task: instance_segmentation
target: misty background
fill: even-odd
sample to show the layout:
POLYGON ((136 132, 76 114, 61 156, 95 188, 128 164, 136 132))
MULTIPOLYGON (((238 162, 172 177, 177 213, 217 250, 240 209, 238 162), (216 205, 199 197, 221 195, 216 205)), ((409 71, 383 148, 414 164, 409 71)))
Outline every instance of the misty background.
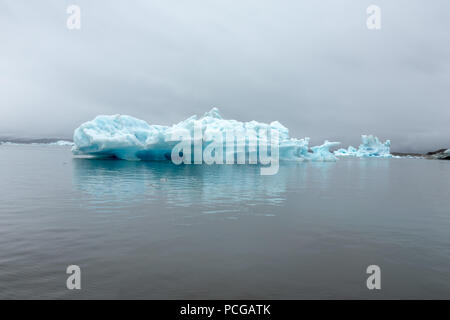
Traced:
POLYGON ((319 144, 325 139, 341 141, 344 146, 360 144, 360 134, 375 134, 383 140, 392 139, 392 151, 419 152, 450 147, 450 2, 446 0, 427 1, 387 0, 358 1, 354 0, 286 1, 151 0, 143 1, 93 0, 51 1, 0 0, 0 136, 71 138, 74 128, 100 114, 128 114, 155 124, 172 125, 194 114, 201 115, 214 106, 219 108, 224 118, 268 122, 277 120, 289 128, 291 137, 311 137, 312 144, 319 144), (68 30, 66 9, 71 3, 81 7, 81 30, 68 30), (366 9, 371 3, 381 7, 381 30, 368 30, 366 9))

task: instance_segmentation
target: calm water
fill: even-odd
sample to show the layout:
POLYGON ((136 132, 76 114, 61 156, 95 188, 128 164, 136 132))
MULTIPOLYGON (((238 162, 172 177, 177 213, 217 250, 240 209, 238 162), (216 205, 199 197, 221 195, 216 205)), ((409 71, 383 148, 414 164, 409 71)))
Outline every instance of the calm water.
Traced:
POLYGON ((82 159, 73 158, 68 147, 22 146, 0 146, 0 298, 234 298, 238 299, 327 298, 450 298, 450 161, 407 159, 344 159, 334 163, 310 163, 283 165, 276 176, 260 176, 257 166, 177 166, 167 163, 82 159), (66 266, 78 264, 82 271, 82 291, 66 290, 66 266), (382 290, 374 292, 366 288, 366 267, 372 264, 381 266, 382 290))

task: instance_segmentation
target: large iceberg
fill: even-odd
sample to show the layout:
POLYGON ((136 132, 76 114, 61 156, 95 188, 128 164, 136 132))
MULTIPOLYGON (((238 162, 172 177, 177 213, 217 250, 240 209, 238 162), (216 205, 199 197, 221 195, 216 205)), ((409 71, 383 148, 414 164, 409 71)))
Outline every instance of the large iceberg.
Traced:
POLYGON ((391 144, 390 140, 387 140, 383 143, 376 137, 372 135, 361 135, 362 143, 357 150, 354 146, 349 146, 348 149, 339 149, 333 152, 337 156, 350 156, 363 158, 368 157, 391 158, 390 149, 391 144))
MULTIPOLYGON (((217 149, 213 152, 220 157, 226 162, 228 158, 237 159, 237 163, 243 159, 252 159, 253 154, 261 154, 263 142, 267 142, 273 136, 277 138, 277 149, 279 160, 310 161, 337 161, 335 155, 329 151, 329 148, 334 147, 340 143, 327 141, 322 145, 309 148, 309 138, 297 139, 289 137, 289 130, 277 121, 266 124, 255 121, 245 122, 223 119, 216 107, 201 117, 193 116, 172 126, 150 125, 146 122, 127 115, 100 115, 93 120, 84 123, 75 130, 73 138, 74 144, 72 151, 75 155, 83 155, 115 157, 120 159, 133 160, 173 160, 175 148, 180 141, 185 139, 186 131, 192 139, 189 143, 195 144, 199 142, 203 150, 211 149, 212 141, 211 137, 222 137, 224 145, 219 154, 217 149), (271 133, 269 139, 264 135, 265 131, 271 133), (200 128, 200 132, 195 132, 196 128, 200 128), (226 147, 233 143, 231 148, 226 147)), ((196 151, 188 152, 184 151, 184 157, 194 158, 196 151)), ((269 146, 269 150, 263 151, 274 154, 275 150, 269 146)), ((244 163, 253 163, 248 161, 244 163)))

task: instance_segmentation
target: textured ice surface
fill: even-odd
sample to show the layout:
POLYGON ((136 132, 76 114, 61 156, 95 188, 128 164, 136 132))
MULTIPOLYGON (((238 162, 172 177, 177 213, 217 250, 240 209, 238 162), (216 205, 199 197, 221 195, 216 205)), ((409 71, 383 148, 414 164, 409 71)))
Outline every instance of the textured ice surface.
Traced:
POLYGON ((309 138, 300 139, 290 138, 288 129, 277 121, 266 124, 255 121, 245 122, 223 119, 216 107, 205 113, 203 117, 199 118, 195 115, 179 123, 172 126, 150 125, 146 122, 127 115, 98 115, 94 120, 83 123, 74 133, 74 145, 71 151, 77 155, 110 156, 128 160, 167 160, 171 159, 172 150, 179 141, 172 141, 174 136, 182 135, 187 129, 195 139, 193 126, 201 124, 203 138, 202 143, 203 151, 211 142, 207 140, 212 136, 223 135, 225 144, 225 132, 233 132, 235 144, 233 151, 238 158, 239 152, 244 152, 247 160, 255 143, 244 137, 255 136, 257 141, 256 152, 259 152, 259 143, 263 138, 260 134, 260 129, 277 131, 279 138, 279 160, 312 161, 335 161, 336 157, 328 149, 340 143, 325 141, 324 145, 313 147, 309 151, 309 138))
POLYGON ((326 140, 323 145, 318 146, 314 146, 311 148, 314 154, 310 155, 310 159, 313 161, 335 161, 336 157, 330 152, 329 153, 329 149, 336 146, 340 144, 339 142, 330 142, 326 140))
POLYGON ((370 157, 391 158, 392 156, 390 153, 390 144, 391 146, 390 140, 386 140, 383 144, 379 141, 378 137, 374 137, 373 135, 362 135, 362 143, 358 149, 351 146, 347 149, 338 149, 333 153, 337 156, 343 156, 366 157, 370 157))
POLYGON ((352 146, 349 146, 348 149, 341 148, 333 152, 337 156, 356 156, 357 150, 357 149, 352 146))

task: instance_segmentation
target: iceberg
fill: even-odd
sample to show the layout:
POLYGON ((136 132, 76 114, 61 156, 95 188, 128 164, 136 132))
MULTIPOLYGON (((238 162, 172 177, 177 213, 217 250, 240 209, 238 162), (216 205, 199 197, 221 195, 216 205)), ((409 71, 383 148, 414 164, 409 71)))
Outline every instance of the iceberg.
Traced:
POLYGON ((362 143, 357 150, 354 146, 349 146, 348 149, 339 149, 334 151, 334 155, 339 156, 350 156, 362 158, 368 157, 387 158, 391 158, 390 149, 391 144, 390 140, 386 140, 383 144, 376 136, 370 135, 361 135, 362 143))
MULTIPOLYGON (((186 132, 192 140, 188 141, 190 149, 194 149, 197 142, 203 150, 211 150, 213 142, 211 137, 219 137, 224 143, 223 148, 216 148, 214 152, 216 157, 226 161, 231 158, 236 160, 249 159, 256 154, 261 154, 263 143, 270 139, 263 134, 270 131, 270 137, 276 137, 279 160, 292 161, 337 161, 336 156, 328 150, 340 143, 325 141, 322 145, 309 148, 309 138, 298 139, 289 137, 289 130, 279 122, 275 121, 268 124, 255 121, 243 122, 232 120, 223 119, 217 108, 213 108, 202 117, 193 116, 172 126, 149 124, 145 121, 126 115, 100 115, 90 121, 85 122, 74 131, 72 151, 74 155, 85 155, 101 157, 113 157, 126 160, 173 160, 173 150, 180 142, 186 140, 186 132)), ((191 152, 185 148, 180 156, 192 158, 196 151, 191 152)), ((268 153, 275 153, 274 149, 269 147, 268 153)))
POLYGON ((49 145, 62 146, 73 146, 74 144, 73 142, 64 140, 58 140, 58 141, 50 143, 49 144, 49 145))
POLYGON ((327 140, 325 140, 324 144, 323 144, 319 146, 314 146, 311 148, 313 152, 312 155, 309 156, 311 160, 316 161, 336 161, 336 158, 333 153, 329 152, 329 149, 336 146, 340 144, 340 142, 330 142, 327 140))

